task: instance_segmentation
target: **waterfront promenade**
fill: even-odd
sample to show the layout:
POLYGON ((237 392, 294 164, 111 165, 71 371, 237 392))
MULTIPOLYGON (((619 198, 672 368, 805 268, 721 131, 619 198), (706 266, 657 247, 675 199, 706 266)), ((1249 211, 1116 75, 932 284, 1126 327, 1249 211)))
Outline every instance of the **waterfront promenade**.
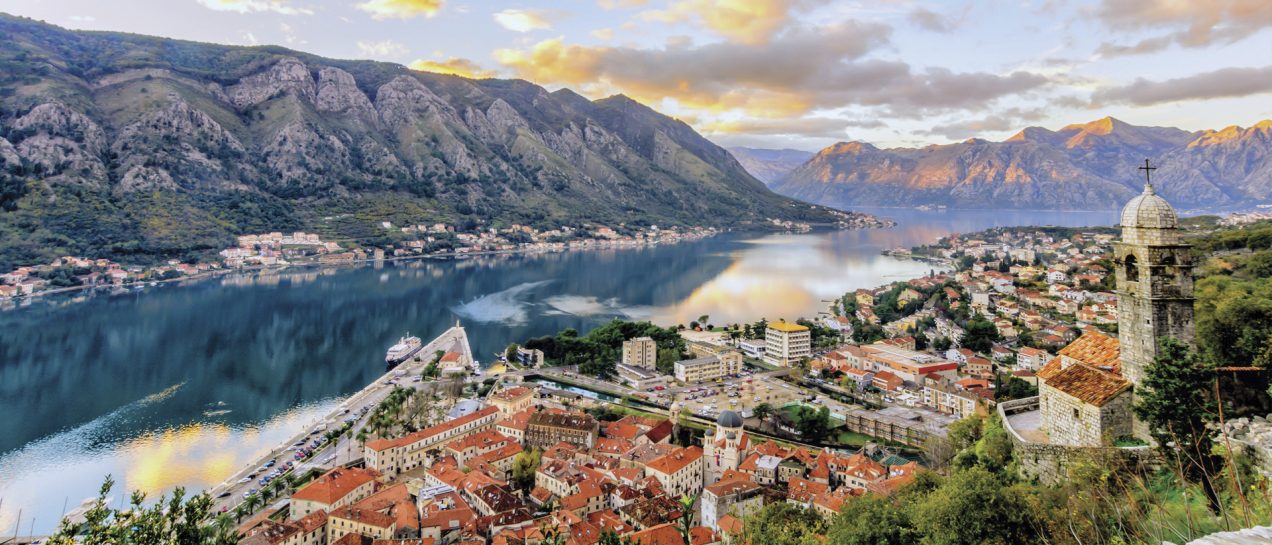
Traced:
POLYGON ((259 487, 257 474, 247 482, 240 482, 273 459, 278 465, 293 459, 292 445, 308 443, 322 436, 324 430, 337 428, 350 416, 357 419, 349 432, 315 451, 309 459, 296 465, 292 472, 298 475, 311 468, 328 468, 349 463, 362 457, 362 448, 354 437, 366 422, 375 407, 397 387, 431 387, 435 382, 413 382, 408 378, 420 374, 437 351, 455 351, 461 353, 461 361, 472 361, 472 352, 465 329, 457 323, 421 349, 416 357, 388 371, 358 392, 350 396, 325 417, 301 430, 286 441, 274 447, 262 456, 245 465, 221 483, 207 491, 215 499, 213 512, 232 512, 235 507, 243 502, 248 491, 259 487), (369 408, 365 413, 360 413, 363 407, 369 408))

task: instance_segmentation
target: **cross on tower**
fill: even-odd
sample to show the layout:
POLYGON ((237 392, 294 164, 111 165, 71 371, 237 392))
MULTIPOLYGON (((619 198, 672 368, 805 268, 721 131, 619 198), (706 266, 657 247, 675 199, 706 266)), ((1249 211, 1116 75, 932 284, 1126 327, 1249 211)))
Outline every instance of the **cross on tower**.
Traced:
POLYGON ((1158 168, 1150 166, 1149 159, 1146 158, 1143 166, 1137 169, 1145 171, 1146 180, 1146 184, 1151 187, 1151 171, 1155 170, 1158 168))

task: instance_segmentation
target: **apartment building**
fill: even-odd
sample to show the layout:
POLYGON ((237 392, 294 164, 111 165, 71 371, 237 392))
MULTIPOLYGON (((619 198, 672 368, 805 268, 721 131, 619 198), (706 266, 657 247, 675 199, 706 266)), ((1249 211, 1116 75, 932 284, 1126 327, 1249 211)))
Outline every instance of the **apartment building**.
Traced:
POLYGON ((528 447, 546 449, 563 441, 581 448, 592 449, 599 434, 599 422, 590 415, 582 413, 555 413, 540 411, 531 415, 526 427, 525 440, 528 447))
POLYGON ((622 363, 629 366, 652 370, 656 368, 657 358, 657 344, 651 337, 638 337, 623 342, 622 347, 622 363))
POLYGON ((687 360, 677 361, 674 366, 674 373, 677 380, 683 383, 689 383, 713 380, 727 376, 735 376, 741 371, 743 358, 742 353, 732 350, 724 350, 714 355, 687 360))
POLYGON ((811 355, 811 333, 808 327, 779 320, 768 324, 765 334, 765 348, 764 361, 772 365, 787 367, 796 362, 811 355))

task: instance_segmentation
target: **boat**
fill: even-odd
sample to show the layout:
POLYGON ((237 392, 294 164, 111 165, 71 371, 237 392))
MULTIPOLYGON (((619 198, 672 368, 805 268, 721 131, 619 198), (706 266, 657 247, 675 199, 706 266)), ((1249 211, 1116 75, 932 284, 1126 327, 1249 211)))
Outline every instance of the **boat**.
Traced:
POLYGON ((408 360, 416 355, 423 348, 422 339, 409 335, 402 338, 395 344, 388 349, 386 356, 386 364, 391 367, 408 360))

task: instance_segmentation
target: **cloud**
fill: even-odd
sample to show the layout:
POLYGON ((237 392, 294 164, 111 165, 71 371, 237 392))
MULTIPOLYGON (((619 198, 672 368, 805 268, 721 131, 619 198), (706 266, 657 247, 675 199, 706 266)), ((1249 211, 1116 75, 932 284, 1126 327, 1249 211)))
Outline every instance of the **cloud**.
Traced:
POLYGON ((535 30, 546 30, 552 28, 547 12, 540 10, 506 9, 493 14, 495 21, 506 29, 523 33, 535 30))
POLYGON ((611 40, 614 36, 614 29, 606 27, 608 28, 602 28, 591 31, 590 34, 593 37, 603 41, 607 41, 611 40))
POLYGON ((403 44, 391 40, 385 40, 373 42, 358 41, 356 44, 361 55, 374 58, 393 58, 400 57, 408 53, 409 49, 403 44))
POLYGON ((850 105, 883 106, 898 115, 917 117, 933 110, 965 108, 984 109, 996 98, 1033 89, 1048 83, 1047 77, 1022 70, 1002 75, 982 72, 958 73, 939 67, 917 72, 904 62, 861 58, 887 43, 890 28, 875 23, 848 22, 832 26, 792 28, 764 44, 709 43, 700 45, 670 45, 657 49, 566 44, 563 38, 546 39, 526 49, 499 49, 494 58, 523 78, 543 84, 570 86, 593 97, 620 92, 651 105, 670 99, 685 108, 717 112, 737 110, 753 117, 797 117, 815 109, 831 109, 850 105))
POLYGON ((765 43, 795 22, 794 12, 804 11, 825 3, 825 0, 675 0, 666 9, 645 11, 640 15, 643 20, 665 23, 691 23, 714 32, 731 41, 747 44, 765 43))
POLYGON ((991 132, 1015 131, 1023 128, 1024 123, 1040 121, 1046 117, 1042 109, 1031 109, 1009 108, 1001 112, 997 112, 980 118, 958 120, 951 123, 936 125, 922 133, 926 134, 943 136, 952 140, 962 140, 972 137, 979 137, 991 132))
POLYGON ((954 28, 953 22, 946 16, 922 7, 917 7, 909 13, 908 17, 909 21, 920 28, 931 31, 944 33, 952 31, 954 28))
POLYGON ((1092 106, 1098 107, 1110 103, 1125 103, 1141 106, 1145 106, 1178 101, 1239 97, 1272 92, 1272 65, 1259 68, 1246 68, 1242 67, 1226 68, 1179 78, 1161 81, 1152 81, 1140 78, 1126 85, 1101 89, 1093 95, 1092 106))
POLYGON ((456 57, 451 57, 442 61, 420 59, 408 64, 409 69, 436 73, 453 75, 475 79, 490 78, 497 75, 495 71, 487 70, 470 60, 456 57))
POLYGON ((626 9, 644 6, 649 0, 598 0, 598 5, 604 9, 626 9))
POLYGON ((796 118, 751 119, 707 121, 694 126, 702 133, 714 135, 739 134, 776 136, 793 136, 813 138, 844 138, 848 128, 880 128, 886 125, 879 119, 863 120, 855 120, 830 117, 811 116, 796 118))
POLYGON ((370 0, 356 5, 358 9, 370 13, 373 19, 379 20, 388 19, 411 19, 419 16, 432 17, 442 8, 445 0, 370 0))
POLYGON ((286 15, 312 15, 313 11, 309 9, 295 6, 288 0, 197 0, 200 4, 210 9, 221 11, 227 11, 239 13, 247 13, 270 12, 286 15))
POLYGON ((1166 0, 1104 0, 1095 10, 1095 15, 1108 27, 1120 30, 1166 29, 1168 33, 1141 40, 1133 45, 1103 44, 1099 50, 1100 55, 1111 56, 1151 53, 1173 45, 1189 48, 1196 48, 1239 41, 1272 25, 1272 10, 1266 0, 1224 0, 1200 1, 1166 0))

